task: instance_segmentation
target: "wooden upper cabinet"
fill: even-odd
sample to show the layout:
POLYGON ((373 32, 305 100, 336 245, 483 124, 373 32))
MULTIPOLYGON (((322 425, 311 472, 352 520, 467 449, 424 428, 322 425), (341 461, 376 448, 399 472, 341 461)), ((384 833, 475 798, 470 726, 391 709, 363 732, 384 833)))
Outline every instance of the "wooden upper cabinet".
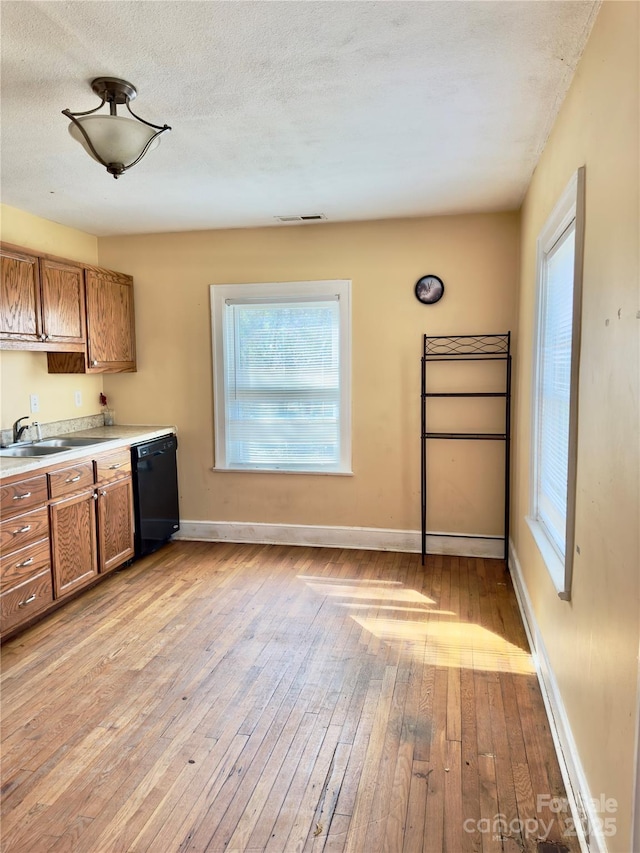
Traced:
POLYGON ((84 285, 82 268, 68 265, 43 258, 40 264, 41 284, 42 328, 46 341, 54 341, 85 344, 84 285))
POLYGON ((0 283, 0 347, 14 349, 83 351, 85 346, 85 311, 83 271, 81 266, 36 256, 4 244, 0 249, 1 270, 0 283))
POLYGON ((41 342, 42 337, 40 297, 39 259, 35 256, 2 247, 0 251, 1 272, 0 293, 0 340, 9 345, 14 344, 18 348, 26 348, 20 344, 41 342))
POLYGON ((120 371, 132 371, 136 368, 133 290, 133 279, 129 276, 109 271, 92 268, 86 270, 87 328, 87 355, 90 368, 99 370, 116 368, 120 371))
POLYGON ((84 269, 85 279, 86 321, 86 350, 83 354, 52 352, 48 354, 49 373, 99 373, 132 372, 136 370, 133 280, 131 276, 94 267, 88 267, 84 269))
POLYGON ((105 373, 132 372, 136 370, 133 279, 128 275, 47 255, 36 255, 19 247, 0 243, 0 349, 46 350, 49 373, 105 373))

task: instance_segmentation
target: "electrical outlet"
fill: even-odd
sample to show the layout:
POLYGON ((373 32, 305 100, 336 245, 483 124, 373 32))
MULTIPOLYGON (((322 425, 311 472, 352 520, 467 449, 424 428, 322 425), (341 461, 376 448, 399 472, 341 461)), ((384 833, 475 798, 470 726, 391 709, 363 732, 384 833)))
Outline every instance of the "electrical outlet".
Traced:
POLYGON ((39 398, 37 394, 30 394, 30 412, 33 414, 39 412, 39 398))
POLYGON ((81 407, 82 405, 82 392, 78 390, 74 392, 75 406, 77 407, 81 407))

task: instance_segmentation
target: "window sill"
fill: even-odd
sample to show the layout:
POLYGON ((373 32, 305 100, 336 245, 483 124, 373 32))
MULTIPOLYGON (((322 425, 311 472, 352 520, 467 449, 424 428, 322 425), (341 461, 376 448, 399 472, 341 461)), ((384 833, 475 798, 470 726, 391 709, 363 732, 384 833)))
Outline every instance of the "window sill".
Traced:
POLYGON ((566 588, 565 577, 565 565, 553 546, 540 523, 530 516, 526 516, 526 521, 542 557, 559 597, 564 600, 569 600, 569 594, 566 588))
POLYGON ((327 471, 312 469, 301 469, 297 470, 268 468, 250 468, 240 467, 236 468, 228 467, 219 467, 213 466, 210 470, 217 473, 237 473, 250 474, 303 475, 307 476, 311 475, 349 477, 355 476, 353 470, 343 470, 327 471))

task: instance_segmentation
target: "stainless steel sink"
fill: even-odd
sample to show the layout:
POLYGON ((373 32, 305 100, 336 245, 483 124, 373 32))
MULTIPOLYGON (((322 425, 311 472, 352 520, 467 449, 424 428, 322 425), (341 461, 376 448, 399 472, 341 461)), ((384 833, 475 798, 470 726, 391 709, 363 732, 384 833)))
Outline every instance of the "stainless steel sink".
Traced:
POLYGON ((50 455, 81 447, 87 447, 114 440, 110 438, 98 438, 63 436, 33 442, 27 442, 11 445, 5 448, 0 448, 0 456, 11 457, 37 457, 50 455))
POLYGON ((44 447, 37 445, 24 445, 26 446, 4 448, 0 449, 0 457, 37 457, 51 455, 71 449, 69 446, 55 447, 44 447))
POLYGON ((112 440, 114 439, 109 438, 66 437, 65 437, 47 439, 37 442, 37 446, 41 447, 62 448, 67 448, 89 446, 112 440))

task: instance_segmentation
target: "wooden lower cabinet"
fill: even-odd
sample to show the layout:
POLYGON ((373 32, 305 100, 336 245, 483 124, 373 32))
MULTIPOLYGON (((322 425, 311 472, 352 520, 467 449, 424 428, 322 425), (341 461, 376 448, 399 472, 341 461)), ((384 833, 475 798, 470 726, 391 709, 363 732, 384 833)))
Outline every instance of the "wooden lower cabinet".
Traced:
POLYGON ((133 491, 131 478, 128 477, 109 484, 99 485, 79 494, 50 503, 52 565, 54 596, 58 599, 89 583, 98 575, 111 571, 133 557, 134 553, 133 491))
POLYGON ((133 557, 134 553, 133 543, 134 539, 133 498, 132 481, 130 477, 109 484, 98 486, 98 537, 99 571, 104 573, 114 569, 133 557))
POLYGON ((51 548, 54 597, 58 599, 87 584, 97 576, 98 572, 95 502, 97 498, 96 491, 92 488, 79 494, 50 503, 51 548))
POLYGON ((0 630, 3 635, 24 624, 53 605, 53 597, 50 552, 49 519, 47 505, 47 483, 45 475, 41 474, 0 486, 0 508, 2 515, 0 526, 0 630))
POLYGON ((30 578, 22 584, 9 590, 0 596, 0 622, 3 633, 7 633, 15 628, 28 621, 51 606, 53 600, 51 572, 48 566, 45 570, 30 578))
MULTIPOLYGON (((48 521, 46 527, 46 537, 26 546, 8 553, 4 549, 0 561, 0 628, 4 634, 42 611, 53 604, 48 521)), ((2 522, 2 527, 20 525, 20 531, 29 527, 28 518, 42 511, 38 510, 12 520, 2 522)), ((44 510, 46 520, 46 506, 44 510)))
POLYGON ((57 602, 65 599, 134 557, 134 510, 130 448, 126 448, 82 458, 64 466, 57 465, 38 475, 10 481, 0 487, 0 547, 0 633, 3 638, 55 607, 57 602))

